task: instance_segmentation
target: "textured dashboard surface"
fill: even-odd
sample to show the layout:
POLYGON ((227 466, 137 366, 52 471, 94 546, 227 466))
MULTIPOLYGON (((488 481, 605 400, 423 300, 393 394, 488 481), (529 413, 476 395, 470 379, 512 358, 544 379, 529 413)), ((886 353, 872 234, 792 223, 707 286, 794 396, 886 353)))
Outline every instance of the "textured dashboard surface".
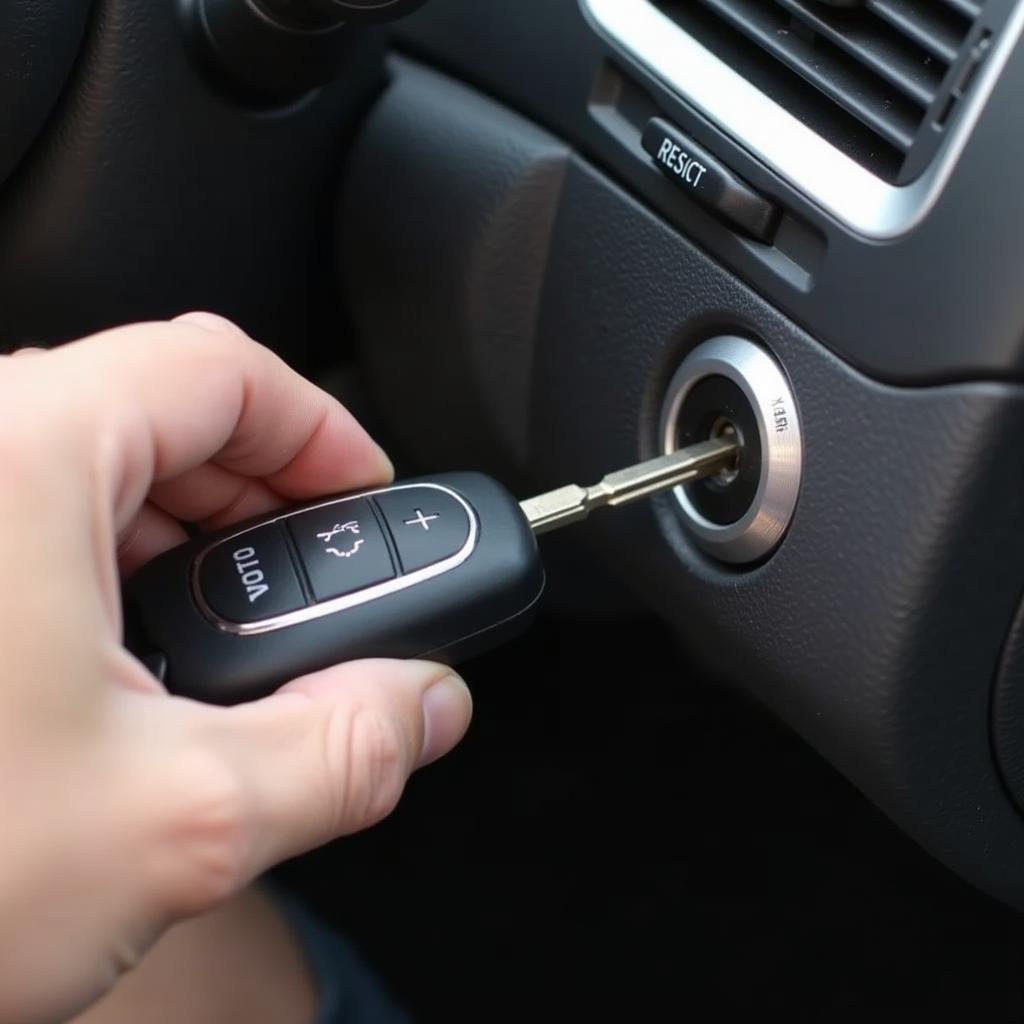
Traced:
POLYGON ((542 297, 531 337, 517 339, 519 357, 530 361, 530 402, 521 405, 519 431, 528 441, 517 474, 533 488, 592 478, 654 450, 661 396, 672 373, 692 346, 721 332, 737 332, 761 339, 787 367, 807 438, 804 485, 791 531, 775 556, 759 568, 736 573, 706 559, 689 541, 669 499, 595 519, 577 532, 588 560, 607 565, 677 627, 691 647, 789 722, 930 851, 972 881, 1011 902, 1024 906, 1024 823, 1004 790, 990 747, 989 690, 1024 577, 1023 493, 1024 388, 982 383, 911 389, 881 385, 852 370, 583 160, 572 156, 559 189, 557 215, 549 221, 548 206, 510 206, 529 175, 522 161, 542 163, 551 146, 522 145, 536 129, 508 114, 482 118, 479 95, 413 70, 371 118, 366 139, 403 138, 402 175, 420 183, 416 207, 444 211, 442 235, 400 203, 390 206, 379 197, 381 165, 375 144, 359 148, 350 179, 345 221, 354 316, 378 366, 412 360, 415 388, 378 374, 375 384, 385 397, 396 387, 395 426, 427 423, 414 439, 420 459, 444 461, 456 449, 476 466, 495 466, 487 408, 451 401, 444 348, 448 330, 481 361, 494 343, 474 310, 506 306, 505 278, 483 268, 536 259, 538 233, 549 223, 542 297), (450 301, 424 324, 417 284, 421 272, 443 279, 456 272, 478 288, 447 293, 450 301), (488 209, 516 208, 537 230, 481 231, 480 164, 488 164, 488 209), (386 273, 394 286, 386 292, 368 284, 386 273), (437 173, 438 140, 444 140, 444 174, 437 173))
POLYGON ((482 449, 512 483, 529 457, 525 412, 533 398, 533 343, 553 224, 571 154, 565 144, 513 112, 413 63, 393 62, 398 77, 365 126, 357 145, 358 158, 340 210, 339 228, 343 238, 352 224, 350 273, 344 278, 351 307, 360 312, 373 310, 373 332, 362 352, 378 386, 377 393, 407 451, 424 455, 423 464, 436 469, 470 464, 482 449), (472 429, 445 433, 443 451, 438 451, 436 425, 457 418, 472 429), (425 381, 443 381, 444 386, 424 390, 425 381), (456 118, 439 113, 449 108, 459 110, 456 118))
POLYGON ((878 244, 850 234, 767 170, 738 143, 696 114, 661 85, 604 44, 588 24, 575 0, 435 0, 402 27, 401 42, 415 53, 465 78, 564 138, 830 348, 872 376, 897 383, 925 383, 971 378, 1024 378, 1024 288, 1019 287, 1024 229, 1024 192, 1018 184, 1024 162, 1024 132, 1020 131, 1020 98, 1024 93, 1024 47, 1017 48, 943 196, 923 226, 893 243, 878 244), (809 264, 810 282, 791 279, 777 251, 755 246, 726 229, 683 195, 652 165, 639 143, 645 116, 666 115, 763 192, 779 200, 825 252, 809 264), (627 83, 628 101, 618 110, 600 79, 611 68, 627 83))
POLYGON ((328 225, 341 161, 356 118, 381 85, 380 46, 371 38, 352 55, 345 82, 314 94, 295 108, 263 109, 237 101, 201 75, 188 49, 178 4, 165 0, 97 0, 80 60, 44 135, 0 201, 0 328, 7 343, 58 341, 118 322, 167 316, 191 308, 210 308, 240 319, 251 332, 302 361, 322 314, 330 261, 328 225))
POLYGON ((991 682, 1024 576, 1023 496, 1024 453, 1014 440, 1024 429, 1024 393, 1015 388, 984 384, 906 391, 877 385, 840 363, 667 229, 596 176, 582 169, 570 177, 552 256, 552 278, 537 343, 541 373, 587 383, 546 399, 535 421, 535 454, 552 482, 571 464, 593 469, 649 449, 661 384, 691 343, 731 322, 764 339, 788 368, 807 439, 804 485, 791 531, 777 554, 758 570, 732 574, 701 557, 689 542, 669 501, 592 524, 590 542, 679 626, 695 649, 706 652, 753 694, 777 711, 926 847, 976 883, 1024 905, 1024 825, 1006 796, 992 756, 988 713, 991 682), (601 445, 585 424, 592 408, 602 409, 601 445))
POLYGON ((1024 604, 1022 604, 1011 628, 1003 658, 995 684, 992 708, 992 724, 995 750, 1008 788, 1020 807, 1024 810, 1024 604))
POLYGON ((0 159, 0 183, 12 171, 42 128, 66 80, 81 41, 91 0, 8 0, 0 6, 0 159))

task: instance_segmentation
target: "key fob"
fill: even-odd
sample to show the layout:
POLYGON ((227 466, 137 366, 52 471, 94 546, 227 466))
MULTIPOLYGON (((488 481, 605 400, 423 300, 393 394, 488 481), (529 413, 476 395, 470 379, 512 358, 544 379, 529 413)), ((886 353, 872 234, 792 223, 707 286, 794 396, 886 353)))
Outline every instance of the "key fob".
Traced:
POLYGON ((452 664, 511 639, 529 625, 545 584, 534 535, 515 498, 495 480, 477 473, 454 473, 407 481, 390 487, 323 500, 235 526, 168 551, 138 571, 124 587, 126 645, 160 674, 171 692, 212 703, 231 704, 262 698, 293 678, 346 661, 365 658, 426 658, 452 664))

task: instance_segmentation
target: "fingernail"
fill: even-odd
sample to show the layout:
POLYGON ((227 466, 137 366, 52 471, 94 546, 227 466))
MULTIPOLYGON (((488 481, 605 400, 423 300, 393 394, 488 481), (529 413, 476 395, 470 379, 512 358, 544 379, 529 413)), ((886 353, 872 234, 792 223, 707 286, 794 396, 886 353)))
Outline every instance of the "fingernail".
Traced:
POLYGON ((417 767, 421 768, 434 762, 449 752, 464 737, 472 715, 472 700, 468 687, 457 675, 449 674, 433 685, 424 693, 422 700, 424 720, 424 745, 417 767))
POLYGON ((394 480, 395 476, 395 468, 393 463, 383 448, 378 445, 378 450, 380 454, 380 459, 382 467, 382 477, 388 481, 394 480))
POLYGON ((216 314, 203 311, 194 311, 182 315, 175 318, 174 322, 187 324, 198 327, 211 332, 225 334, 244 334, 241 328, 231 321, 216 314))

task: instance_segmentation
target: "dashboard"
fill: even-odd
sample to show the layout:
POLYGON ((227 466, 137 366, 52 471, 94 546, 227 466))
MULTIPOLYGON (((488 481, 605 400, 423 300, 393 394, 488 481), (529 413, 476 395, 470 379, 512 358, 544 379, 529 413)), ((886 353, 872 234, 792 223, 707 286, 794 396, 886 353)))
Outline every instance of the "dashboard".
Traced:
MULTIPOLYGON (((1014 699, 1018 655, 1005 642, 1018 611, 1022 581, 1020 416, 1024 293, 1019 285, 1024 208, 1016 181, 1024 143, 1013 127, 1024 81, 1021 4, 902 4, 961 35, 909 138, 875 163, 876 145, 829 125, 847 110, 811 113, 743 77, 755 30, 715 34, 706 23, 773 4, 572 3, 437 3, 401 29, 392 83, 357 143, 346 195, 348 294, 380 393, 404 439, 424 461, 485 459, 516 480, 547 486, 661 450, 674 378, 689 356, 713 340, 738 336, 769 354, 791 388, 802 446, 799 489, 777 546, 737 561, 703 542, 688 510, 672 498, 589 528, 590 552, 679 629, 693 649, 791 724, 926 848, 982 888, 1020 905, 1022 837, 1014 699), (689 196, 643 145, 655 118, 707 153, 776 209, 777 225, 768 241, 737 228, 703 198, 689 196), (395 305, 372 282, 402 279, 414 301, 395 305), (915 168, 917 132, 940 136, 915 168), (473 398, 452 409, 445 399, 453 385, 473 398), (401 426, 418 421, 443 427, 424 434, 401 426), (934 114, 954 102, 939 132, 934 114)), ((884 26, 873 4, 839 12, 814 3, 779 3, 787 20, 805 13, 853 36, 863 52, 884 26)))
MULTIPOLYGON (((1024 362, 1024 134, 1018 128, 1024 84, 1024 4, 1007 0, 433 0, 395 26, 361 29, 315 66, 296 57, 283 78, 272 55, 244 65, 202 48, 192 11, 163 0, 98 0, 89 6, 37 2, 17 31, 45 33, 47 52, 29 61, 0 158, 0 323, 9 340, 55 342, 105 325, 207 306, 234 317, 310 373, 342 360, 357 365, 382 428, 420 469, 487 469, 524 495, 669 451, 700 431, 739 430, 753 453, 734 476, 592 522, 562 543, 672 625, 691 650, 789 724, 938 860, 999 900, 1024 908, 1024 362)), ((567 574, 561 589, 584 608, 590 584, 567 574)))

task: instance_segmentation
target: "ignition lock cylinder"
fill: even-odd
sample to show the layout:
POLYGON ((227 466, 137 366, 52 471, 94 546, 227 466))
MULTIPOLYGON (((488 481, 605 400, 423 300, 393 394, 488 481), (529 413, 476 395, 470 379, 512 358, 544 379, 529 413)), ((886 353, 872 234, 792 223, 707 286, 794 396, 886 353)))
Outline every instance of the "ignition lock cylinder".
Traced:
POLYGON ((699 547, 721 561, 739 564, 753 563, 767 556, 781 542, 795 509, 802 475, 802 437, 796 404, 787 379, 778 364, 761 346, 745 338, 728 336, 706 341, 691 352, 672 379, 665 402, 661 428, 663 450, 667 453, 711 437, 734 437, 739 445, 733 465, 700 481, 678 487, 674 493, 681 515, 699 547))

